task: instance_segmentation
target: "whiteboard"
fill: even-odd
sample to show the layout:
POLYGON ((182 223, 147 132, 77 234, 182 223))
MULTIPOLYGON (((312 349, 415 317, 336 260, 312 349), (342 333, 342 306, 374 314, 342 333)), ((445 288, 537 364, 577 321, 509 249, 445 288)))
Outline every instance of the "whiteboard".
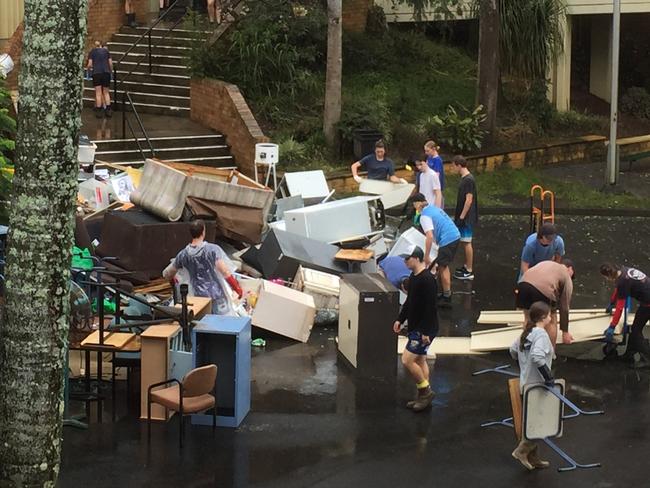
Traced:
POLYGON ((330 192, 323 170, 315 170, 313 171, 293 172, 284 174, 284 178, 288 189, 291 196, 301 195, 303 199, 316 198, 325 198, 330 192))
MULTIPOLYGON (((532 384, 524 386, 523 403, 523 434, 526 439, 530 440, 534 440, 561 436, 563 424, 562 419, 564 411, 564 405, 561 400, 546 389, 543 384, 532 384)), ((561 394, 565 395, 565 381, 562 379, 556 379, 556 388, 559 388, 561 394)))

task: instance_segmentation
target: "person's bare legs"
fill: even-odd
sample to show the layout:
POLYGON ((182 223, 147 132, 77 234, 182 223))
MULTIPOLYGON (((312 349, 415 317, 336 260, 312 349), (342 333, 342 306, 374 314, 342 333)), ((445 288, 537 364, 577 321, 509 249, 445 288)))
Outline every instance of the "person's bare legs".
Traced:
POLYGON ((440 277, 440 281, 443 294, 451 292, 451 276, 450 271, 448 266, 439 266, 438 273, 440 277))
POLYGON ((96 86, 94 87, 95 91, 95 105, 96 109, 101 109, 103 106, 103 98, 102 87, 100 86, 96 86))
POLYGON ((461 242, 464 250, 465 262, 465 269, 470 272, 473 271, 473 252, 472 241, 468 242, 461 242))
POLYGON ((430 372, 428 364, 427 359, 424 355, 418 355, 416 360, 417 364, 421 367, 422 373, 425 379, 429 380, 430 376, 430 372))
POLYGON ((102 87, 102 95, 104 106, 108 107, 111 106, 110 88, 108 87, 102 87))
MULTIPOLYGON (((402 363, 411 376, 415 380, 416 384, 422 383, 424 380, 428 380, 428 374, 426 376, 421 364, 418 355, 414 354, 407 350, 404 350, 402 357, 402 363)), ((426 367, 426 372, 428 373, 428 364, 426 367)), ((426 359, 425 362, 426 365, 426 359)))
POLYGON ((134 13, 132 4, 131 0, 125 0, 125 13, 128 14, 134 13))
POLYGON ((215 0, 207 0, 207 7, 210 24, 215 22, 215 0))

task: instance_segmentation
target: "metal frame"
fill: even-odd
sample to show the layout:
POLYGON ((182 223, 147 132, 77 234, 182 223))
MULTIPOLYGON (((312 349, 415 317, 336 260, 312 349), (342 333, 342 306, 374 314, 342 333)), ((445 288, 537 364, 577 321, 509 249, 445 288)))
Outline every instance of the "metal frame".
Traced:
MULTIPOLYGON (((578 468, 583 469, 587 469, 601 467, 601 463, 597 463, 581 464, 576 461, 564 451, 548 437, 541 439, 568 464, 568 466, 562 466, 557 468, 558 472, 563 472, 572 471, 578 468)), ((544 384, 538 386, 549 391, 561 401, 565 405, 569 407, 574 413, 566 415, 562 415, 561 421, 583 415, 601 415, 605 412, 601 410, 595 411, 586 411, 581 409, 567 398, 555 389, 544 384)), ((493 368, 489 368, 474 372, 471 376, 477 376, 488 373, 495 373, 513 377, 519 376, 512 371, 507 371, 512 366, 508 365, 502 365, 493 368)), ((490 421, 482 423, 480 427, 488 427, 498 425, 514 428, 513 417, 509 417, 499 421, 490 421)), ((525 402, 523 406, 525 411, 525 402)))

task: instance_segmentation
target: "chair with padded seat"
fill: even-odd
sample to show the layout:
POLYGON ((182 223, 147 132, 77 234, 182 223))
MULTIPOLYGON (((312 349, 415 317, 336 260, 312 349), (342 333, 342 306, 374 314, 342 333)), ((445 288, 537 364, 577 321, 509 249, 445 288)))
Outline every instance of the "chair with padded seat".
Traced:
POLYGON ((151 406, 153 402, 168 409, 179 413, 180 435, 179 446, 183 448, 184 426, 184 415, 199 413, 213 408, 213 430, 216 426, 216 387, 217 365, 211 364, 191 370, 182 380, 172 379, 150 385, 147 391, 147 410, 148 436, 150 440, 151 426, 151 406), (174 384, 165 388, 155 389, 169 384, 174 384))

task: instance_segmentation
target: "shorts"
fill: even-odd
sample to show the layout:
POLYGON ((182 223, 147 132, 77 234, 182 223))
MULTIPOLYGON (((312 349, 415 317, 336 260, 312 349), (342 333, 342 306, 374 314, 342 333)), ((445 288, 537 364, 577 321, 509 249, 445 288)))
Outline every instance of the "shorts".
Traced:
POLYGON ((446 245, 439 248, 437 256, 435 262, 438 266, 447 267, 453 262, 458 246, 460 240, 458 239, 446 245))
POLYGON ((93 74, 92 77, 93 86, 95 87, 99 86, 108 88, 109 87, 110 87, 111 78, 111 74, 109 73, 100 73, 96 74, 93 74))
POLYGON ((532 285, 526 282, 520 282, 517 286, 515 293, 516 293, 516 307, 520 309, 529 309, 533 303, 540 301, 549 304, 553 309, 555 305, 552 301, 532 285))
POLYGON ((460 236, 460 242, 468 242, 466 243, 472 242, 473 234, 473 227, 470 225, 466 224, 459 228, 460 236))
MULTIPOLYGON (((417 331, 408 332, 407 338, 408 338, 406 349, 413 354, 418 355, 426 355, 429 347, 431 343, 424 344, 422 337, 422 333, 417 331)), ((431 342, 432 342, 435 336, 429 336, 431 342)))

